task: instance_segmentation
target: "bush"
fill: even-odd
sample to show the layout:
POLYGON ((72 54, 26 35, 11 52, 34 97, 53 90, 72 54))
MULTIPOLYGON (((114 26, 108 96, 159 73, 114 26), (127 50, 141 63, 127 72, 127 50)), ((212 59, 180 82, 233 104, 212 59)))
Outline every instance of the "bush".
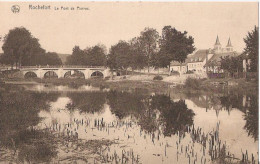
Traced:
POLYGON ((154 77, 153 80, 163 80, 163 77, 159 75, 158 75, 154 77))
POLYGON ((177 71, 171 71, 170 75, 179 75, 181 74, 177 71))
POLYGON ((189 70, 185 73, 188 74, 193 74, 194 72, 190 70, 189 70))
POLYGON ((187 78, 185 82, 185 87, 188 88, 197 90, 200 89, 201 85, 200 80, 192 78, 187 78))

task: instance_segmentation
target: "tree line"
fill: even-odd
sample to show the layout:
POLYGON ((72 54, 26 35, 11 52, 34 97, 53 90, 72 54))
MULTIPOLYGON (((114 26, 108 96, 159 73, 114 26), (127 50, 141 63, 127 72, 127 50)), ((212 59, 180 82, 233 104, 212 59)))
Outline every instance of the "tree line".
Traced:
POLYGON ((25 66, 44 65, 59 65, 63 64, 57 53, 53 52, 47 52, 43 49, 39 43, 39 40, 33 36, 32 35, 29 30, 23 27, 17 27, 15 28, 10 30, 8 34, 3 39, 4 43, 2 47, 4 53, 0 57, 0 63, 18 67, 19 66, 25 66))
MULTIPOLYGON (((195 49, 193 36, 188 36, 187 31, 182 32, 171 26, 164 26, 160 35, 156 29, 147 27, 137 36, 127 41, 121 40, 117 43, 111 46, 107 55, 106 46, 99 44, 82 50, 78 45, 74 47, 71 55, 67 57, 65 64, 72 65, 101 66, 108 66, 110 69, 119 71, 131 69, 133 70, 147 68, 149 73, 149 67, 160 68, 165 68, 170 66, 171 61, 175 61, 183 63, 189 54, 193 53, 195 49)), ((23 27, 17 27, 10 30, 8 34, 3 39, 4 43, 2 47, 4 53, 0 57, 0 63, 4 64, 8 64, 12 66, 23 66, 46 65, 62 65, 62 61, 56 52, 46 52, 41 46, 38 39, 33 36, 30 31, 23 27)), ((256 26, 253 31, 249 32, 244 41, 246 44, 243 54, 248 54, 248 58, 251 59, 250 71, 254 72, 258 71, 258 29, 256 26)), ((242 58, 226 57, 221 59, 221 68, 230 73, 238 72, 243 70, 242 58)))
MULTIPOLYGON (((186 31, 182 32, 171 26, 165 26, 162 30, 162 35, 160 36, 156 29, 146 27, 143 31, 141 31, 139 36, 133 38, 128 41, 120 41, 111 47, 108 54, 106 54, 106 47, 103 45, 96 45, 82 50, 78 45, 74 47, 71 55, 67 57, 65 64, 72 65, 102 66, 107 66, 114 70, 126 70, 130 68, 133 70, 138 69, 148 68, 148 73, 151 66, 156 68, 169 66, 171 61, 184 62, 188 54, 191 54, 195 50, 193 37, 187 35, 186 31)), ((61 65, 62 62, 57 53, 51 52, 46 52, 41 46, 38 39, 33 36, 30 31, 23 27, 16 27, 18 28, 11 29, 8 34, 4 38, 4 43, 2 47, 4 53, 0 58, 0 63, 7 64, 14 66, 45 65, 61 65)))
POLYGON ((118 70, 118 71, 131 69, 134 70, 139 69, 148 68, 148 73, 151 66, 156 68, 163 67, 168 67, 172 61, 184 62, 188 54, 190 54, 195 50, 193 37, 187 35, 186 31, 182 32, 170 26, 165 26, 162 30, 162 36, 160 36, 156 29, 146 27, 143 31, 141 31, 139 36, 133 38, 128 41, 121 40, 117 43, 111 46, 108 54, 104 53, 106 52, 105 47, 101 45, 97 45, 93 47, 87 48, 83 50, 78 46, 73 47, 72 55, 68 56, 66 64, 75 65, 103 66, 107 66, 113 70, 118 70))
POLYGON ((72 51, 72 55, 68 56, 66 60, 66 64, 69 65, 79 65, 96 66, 105 66, 106 64, 106 47, 103 45, 94 45, 96 46, 85 48, 87 49, 82 50, 79 46, 75 46, 72 51))
POLYGON ((120 41, 116 44, 111 47, 109 53, 107 57, 107 64, 111 69, 118 70, 127 70, 129 67, 133 70, 147 68, 149 73, 149 69, 151 66, 155 68, 169 67, 172 60, 173 61, 177 61, 183 63, 189 54, 190 54, 195 50, 194 41, 193 37, 187 35, 186 31, 182 32, 173 27, 169 26, 165 26, 162 30, 162 35, 160 36, 156 29, 151 28, 147 27, 141 32, 139 36, 133 38, 128 41, 120 41))

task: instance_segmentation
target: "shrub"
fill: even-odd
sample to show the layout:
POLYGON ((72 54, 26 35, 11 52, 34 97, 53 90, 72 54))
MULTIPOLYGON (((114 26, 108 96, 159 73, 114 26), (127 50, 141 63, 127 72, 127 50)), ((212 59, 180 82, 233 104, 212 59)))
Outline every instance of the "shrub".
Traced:
POLYGON ((179 75, 181 74, 177 71, 171 71, 170 75, 179 75))
POLYGON ((189 70, 185 73, 188 74, 193 74, 194 72, 190 70, 189 70))
POLYGON ((187 78, 185 82, 185 87, 188 88, 197 90, 200 89, 201 85, 200 80, 192 78, 187 78))
POLYGON ((154 77, 153 80, 163 80, 163 77, 159 75, 158 75, 154 77))

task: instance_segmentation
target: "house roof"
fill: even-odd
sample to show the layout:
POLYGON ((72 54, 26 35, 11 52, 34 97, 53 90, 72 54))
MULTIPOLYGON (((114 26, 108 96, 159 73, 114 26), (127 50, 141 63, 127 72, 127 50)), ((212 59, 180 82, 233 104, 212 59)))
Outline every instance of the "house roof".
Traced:
POLYGON ((184 66, 188 63, 190 63, 203 62, 205 60, 207 51, 206 49, 201 49, 203 50, 199 50, 197 51, 193 54, 187 56, 187 58, 184 63, 181 64, 181 63, 175 61, 171 62, 171 66, 182 66, 180 65, 184 66))
POLYGON ((203 62, 205 60, 206 56, 208 50, 204 49, 196 51, 193 55, 188 56, 187 60, 187 64, 188 63, 203 62))
POLYGON ((229 56, 232 57, 236 57, 240 55, 240 53, 234 52, 224 52, 222 53, 217 53, 212 56, 205 65, 206 66, 219 66, 221 65, 220 61, 221 63, 221 57, 225 57, 229 56))

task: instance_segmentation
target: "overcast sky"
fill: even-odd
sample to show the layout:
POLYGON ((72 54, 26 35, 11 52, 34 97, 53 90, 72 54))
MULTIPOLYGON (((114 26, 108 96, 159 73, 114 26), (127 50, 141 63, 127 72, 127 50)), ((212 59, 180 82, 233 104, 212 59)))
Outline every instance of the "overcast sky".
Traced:
MULTIPOLYGON (((241 52, 245 45, 243 39, 247 34, 247 32, 253 30, 254 26, 258 26, 258 2, 241 2, 237 3, 217 2, 167 2, 163 3, 147 2, 79 2, 58 2, 54 3, 50 2, 30 2, 26 3, 16 2, 0 2, 0 36, 4 36, 12 28, 22 26, 30 30, 33 36, 39 39, 41 46, 48 51, 71 54, 72 49, 75 45, 79 45, 82 49, 100 43, 105 45, 109 49, 111 45, 115 44, 120 40, 128 40, 139 35, 142 30, 146 27, 150 27, 155 28, 160 34, 162 29, 166 25, 170 25, 181 31, 187 30, 188 34, 194 37, 195 45, 196 49, 203 49, 212 48, 218 35, 222 46, 226 46, 229 36, 236 51, 241 52), (29 10, 29 4, 34 5, 51 5, 51 10, 29 10), (75 7, 74 11, 53 10, 55 6, 58 7, 75 7), (13 13, 10 7, 14 5, 20 5, 20 13, 13 13), (90 10, 77 10, 77 6, 88 8, 90 10)), ((0 42, 0 46, 2 47, 3 42, 0 42)))

